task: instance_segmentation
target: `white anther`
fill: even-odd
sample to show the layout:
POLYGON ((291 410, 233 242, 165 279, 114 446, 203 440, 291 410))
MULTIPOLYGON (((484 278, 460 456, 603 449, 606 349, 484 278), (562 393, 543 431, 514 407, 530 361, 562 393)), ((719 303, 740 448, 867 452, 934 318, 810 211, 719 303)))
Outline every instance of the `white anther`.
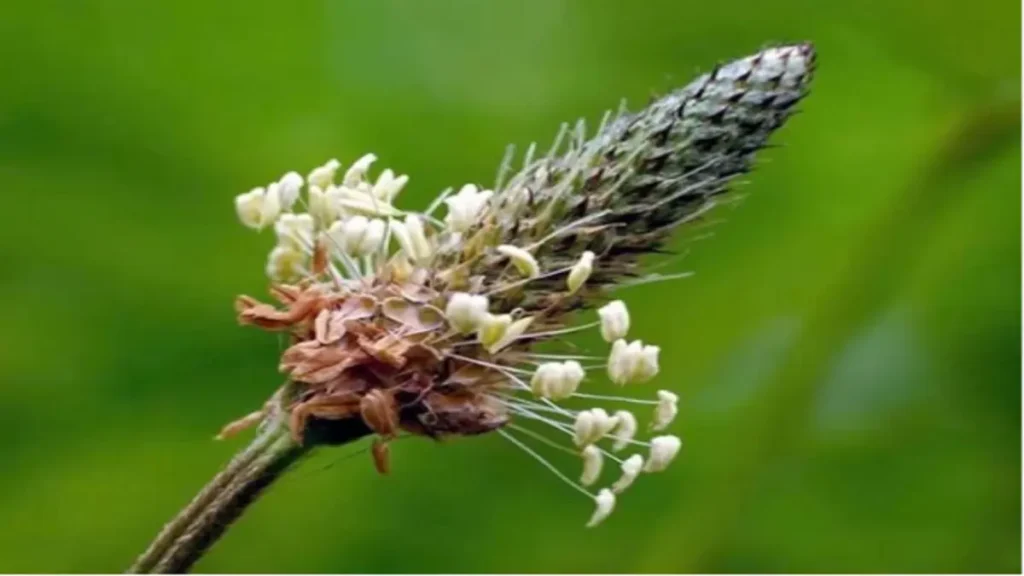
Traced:
POLYGON ((296 172, 292 171, 285 174, 277 183, 281 205, 284 210, 290 210, 298 198, 302 187, 304 183, 303 177, 296 172))
POLYGON ((634 454, 621 463, 621 467, 622 475, 617 481, 613 483, 611 488, 613 492, 619 494, 626 490, 635 480, 642 470, 644 462, 643 457, 638 454, 634 454))
POLYGON ((574 442, 580 447, 592 444, 598 441, 614 429, 618 423, 618 418, 609 416, 602 408, 594 408, 579 412, 574 423, 574 442))
POLYGON ((505 335, 512 323, 512 316, 507 314, 497 315, 488 313, 481 318, 478 328, 478 338, 483 346, 488 349, 501 341, 505 335))
POLYGON ((308 214, 300 214, 284 213, 275 223, 274 227, 279 246, 286 246, 301 251, 311 250, 313 241, 314 219, 308 214))
POLYGON ((588 410, 579 412, 576 417, 574 424, 574 441, 577 446, 585 446, 593 443, 595 439, 599 439, 599 435, 595 434, 596 428, 595 417, 593 413, 588 410))
POLYGON ((642 347, 641 351, 634 369, 632 377, 633 381, 637 383, 642 383, 651 380, 659 371, 659 361, 660 347, 652 345, 647 345, 642 347))
POLYGON ((599 524, 611 514, 615 505, 615 495, 610 489, 602 489, 595 498, 596 508, 586 527, 590 528, 599 524))
POLYGON ((619 410, 614 415, 618 422, 618 424, 613 432, 613 436, 615 440, 612 449, 615 451, 620 451, 626 447, 634 437, 638 428, 637 420, 631 412, 624 410, 619 410))
POLYGON ((597 425, 597 431, 600 435, 599 438, 602 438, 612 432, 618 425, 618 418, 614 416, 610 416, 603 408, 592 408, 591 411, 595 414, 597 425))
POLYGON ((651 430, 658 431, 664 430, 674 419, 678 412, 678 396, 671 392, 663 390, 659 390, 657 394, 659 401, 655 408, 654 415, 651 425, 651 430))
POLYGON ((484 345, 489 353, 493 354, 508 346, 517 340, 522 336, 533 321, 533 317, 524 317, 509 324, 499 339, 489 345, 484 345))
POLYGON ((336 222, 328 230, 328 234, 332 240, 335 248, 349 255, 357 257, 369 255, 378 251, 382 246, 385 233, 385 223, 378 219, 370 220, 363 216, 356 215, 336 222))
POLYGON ((371 194, 378 200, 390 204, 407 183, 409 179, 407 175, 395 176, 392 170, 386 169, 381 173, 373 187, 371 194))
POLYGON ((281 211, 280 196, 275 185, 271 193, 262 187, 253 189, 249 192, 236 196, 235 200, 236 212, 242 224, 250 228, 259 230, 276 220, 281 211))
POLYGON ((599 478, 603 465, 603 453, 600 449, 593 445, 588 445, 582 450, 581 454, 583 462, 583 467, 580 479, 581 484, 585 486, 592 485, 599 478))
POLYGON ((482 210, 493 195, 493 191, 487 190, 479 191, 475 185, 467 184, 460 189, 458 193, 443 200, 449 209, 444 221, 453 232, 462 233, 466 232, 476 224, 482 210))
POLYGON ((460 333, 470 333, 477 329, 487 314, 488 304, 488 296, 480 295, 473 295, 461 292, 456 292, 450 297, 446 307, 445 314, 450 325, 460 333))
POLYGON ((307 181, 309 185, 318 187, 322 190, 326 190, 333 184, 333 180, 336 172, 340 167, 340 162, 336 159, 331 159, 323 165, 312 170, 307 177, 307 181))
POLYGON ((553 390, 558 389, 563 376, 563 365, 558 362, 549 362, 539 365, 531 379, 531 389, 534 395, 539 397, 550 398, 553 390))
POLYGON ((620 339, 614 342, 608 361, 607 367, 609 376, 612 382, 620 386, 631 383, 641 383, 649 380, 659 372, 658 359, 660 348, 656 346, 645 346, 642 341, 638 340, 628 344, 624 340, 620 339))
POLYGON ((423 263, 430 259, 433 253, 433 249, 425 233, 421 220, 416 215, 408 215, 404 222, 393 221, 391 225, 393 233, 400 247, 413 262, 423 263))
POLYGON ((678 453, 681 447, 681 440, 675 436, 659 436, 652 439, 650 443, 650 454, 643 471, 648 473, 655 472, 659 472, 665 470, 678 453))
POLYGON ((541 364, 537 369, 531 381, 531 389, 536 396, 557 400, 568 398, 575 392, 585 375, 582 365, 575 361, 567 361, 565 362, 549 362, 541 364))
POLYGON ((593 270, 593 265, 595 254, 590 251, 585 251, 575 265, 571 269, 567 278, 567 287, 570 294, 574 293, 580 289, 590 276, 593 270))
POLYGON ((529 278, 537 277, 540 273, 540 269, 537 260, 527 250, 511 245, 501 245, 496 248, 497 252, 505 256, 509 257, 513 264, 521 274, 529 278))
POLYGON ((267 276, 276 283, 285 283, 293 281, 303 276, 303 269, 307 261, 307 254, 290 246, 277 246, 269 253, 266 269, 267 276))
POLYGON ((388 203, 377 199, 373 196, 367 186, 351 187, 342 185, 330 188, 327 193, 336 209, 343 214, 359 214, 371 216, 398 216, 401 212, 388 203))
POLYGON ((630 325, 630 317, 625 304, 620 299, 607 304, 599 309, 598 312, 600 319, 600 331, 603 339, 607 342, 613 342, 623 338, 627 335, 630 325))
POLYGON ((576 391, 585 376, 585 371, 579 362, 571 360, 563 362, 563 378, 560 389, 557 392, 555 399, 563 399, 571 397, 576 391))
POLYGON ((366 174, 372 164, 377 158, 374 154, 370 153, 363 156, 353 163, 351 167, 346 172, 343 178, 343 185, 354 188, 365 179, 366 174))
POLYGON ((331 199, 323 189, 316 185, 311 184, 308 188, 308 202, 307 211, 314 218, 318 225, 325 227, 334 221, 338 216, 336 207, 331 199))

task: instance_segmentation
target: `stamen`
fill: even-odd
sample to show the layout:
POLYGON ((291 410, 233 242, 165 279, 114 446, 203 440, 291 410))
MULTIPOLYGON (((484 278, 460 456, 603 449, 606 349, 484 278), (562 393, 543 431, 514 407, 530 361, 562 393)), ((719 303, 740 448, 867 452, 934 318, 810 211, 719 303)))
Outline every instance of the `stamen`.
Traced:
MULTIPOLYGON (((509 403, 505 404, 516 413, 528 419, 531 419, 548 425, 570 436, 574 436, 574 432, 571 427, 532 412, 530 409, 509 403)), ((590 444, 590 446, 596 446, 607 457, 619 463, 623 463, 623 460, 611 452, 595 444, 590 444)), ((637 441, 632 441, 628 443, 649 447, 649 443, 637 441)), ((568 448, 563 448, 578 457, 579 453, 568 448)), ((601 437, 606 438, 611 437, 610 433, 601 437)), ((512 427, 512 424, 507 425, 512 427)))
POLYGON ((602 356, 584 355, 552 354, 542 353, 524 353, 522 357, 528 357, 532 359, 547 360, 603 360, 606 358, 602 356))
POLYGON ((448 352, 446 356, 474 364, 493 369, 503 373, 507 371, 525 374, 531 374, 531 371, 513 367, 505 366, 460 355, 448 352))
POLYGON ((520 441, 515 438, 508 432, 499 428, 497 432, 546 467, 560 479, 589 498, 595 498, 595 496, 578 484, 569 478, 556 467, 532 449, 520 441))
POLYGON ((431 217, 433 213, 443 202, 448 196, 454 192, 454 187, 449 187, 441 192, 431 203, 423 214, 425 217, 431 217))
MULTIPOLYGON (((496 397, 504 404, 511 408, 514 407, 532 410, 540 412, 544 412, 565 415, 562 410, 542 405, 543 404, 529 402, 513 396, 509 396, 499 393, 496 397)), ((574 416, 578 411, 568 410, 574 416)))
POLYGON ((539 240, 527 246, 526 250, 534 250, 550 240, 557 237, 562 234, 589 222, 600 219, 607 215, 610 211, 604 210, 578 219, 560 227, 539 240))
POLYGON ((546 437, 541 434, 523 427, 512 424, 507 424, 505 428, 512 428, 537 440, 549 446, 558 450, 577 457, 580 456, 578 452, 560 444, 546 437))
POLYGON ((611 395, 604 395, 581 393, 574 393, 571 397, 578 398, 613 401, 634 404, 651 405, 656 405, 660 402, 656 400, 644 400, 636 398, 615 396, 611 395))
POLYGON ((488 296, 521 286, 533 281, 559 275, 567 272, 571 270, 571 267, 567 267, 551 271, 532 277, 524 278, 511 283, 505 284, 494 288, 483 294, 488 296))
POLYGON ((524 334, 521 335, 515 340, 533 338, 539 338, 567 334, 589 329, 597 326, 601 323, 598 321, 574 327, 570 327, 557 330, 524 334))
POLYGON ((636 280, 623 282, 606 288, 606 292, 615 292, 624 289, 638 286, 648 284, 687 278, 696 274, 692 271, 666 275, 656 274, 652 274, 636 280))

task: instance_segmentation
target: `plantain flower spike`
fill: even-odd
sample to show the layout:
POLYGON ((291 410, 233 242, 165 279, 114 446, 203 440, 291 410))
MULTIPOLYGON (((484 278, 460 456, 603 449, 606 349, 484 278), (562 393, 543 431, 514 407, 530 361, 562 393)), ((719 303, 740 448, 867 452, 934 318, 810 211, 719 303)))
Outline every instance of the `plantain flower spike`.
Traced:
POLYGON ((235 303, 240 323, 287 335, 278 365, 287 380, 262 409, 226 426, 223 438, 251 425, 278 426, 297 447, 344 443, 372 434, 376 469, 388 471, 387 442, 401 433, 433 439, 489 434, 506 440, 595 504, 589 527, 605 521, 615 508, 616 498, 644 472, 664 472, 681 450, 678 436, 643 437, 631 412, 621 410, 621 402, 649 406, 655 414, 649 430, 661 431, 677 416, 677 394, 638 386, 658 376, 660 347, 626 339, 631 323, 625 302, 608 295, 638 281, 666 279, 642 274, 641 257, 663 251, 675 233, 706 217, 717 205, 731 201, 730 184, 754 166, 754 156, 784 123, 808 90, 816 56, 810 43, 773 47, 725 64, 637 111, 608 114, 596 131, 588 132, 583 122, 563 128, 547 155, 527 154, 521 169, 512 173, 510 156, 493 187, 483 190, 472 184, 442 194, 422 213, 393 204, 410 179, 389 169, 372 174, 377 157, 369 153, 347 164, 334 158, 300 176, 296 171, 235 198, 237 217, 248 229, 274 228, 278 239, 266 262, 274 305, 241 295, 235 303), (582 455, 584 471, 577 482, 534 448, 534 441, 582 455), (573 333, 587 330, 597 335, 595 349, 555 354, 573 333), (619 480, 594 490, 606 456, 621 464, 619 480), (623 396, 594 395, 586 387, 602 384, 604 371, 623 396), (598 322, 578 325, 575 312, 598 309, 598 322), (622 460, 611 454, 629 447, 648 451, 622 460))

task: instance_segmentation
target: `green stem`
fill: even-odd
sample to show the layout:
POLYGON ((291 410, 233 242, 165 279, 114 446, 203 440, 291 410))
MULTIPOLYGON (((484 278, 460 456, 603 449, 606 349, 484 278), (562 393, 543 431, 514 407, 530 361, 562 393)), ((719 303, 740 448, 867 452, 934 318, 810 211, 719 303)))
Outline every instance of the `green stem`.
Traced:
POLYGON ((294 440, 287 422, 287 411, 280 406, 280 398, 289 392, 286 384, 271 402, 271 412, 256 438, 233 458, 226 468, 215 476, 183 510, 164 527, 147 549, 129 569, 128 573, 182 573, 188 571, 225 532, 231 524, 243 514, 259 495, 295 463, 317 446, 344 445, 369 435, 371 431, 361 419, 327 420, 310 419, 306 425, 303 445, 294 440))
POLYGON ((273 419, 249 445, 236 455, 224 470, 217 474, 179 514, 167 524, 148 548, 129 569, 129 573, 179 573, 187 571, 267 487, 303 455, 308 451, 308 447, 298 445, 291 437, 286 424, 281 419, 273 419))

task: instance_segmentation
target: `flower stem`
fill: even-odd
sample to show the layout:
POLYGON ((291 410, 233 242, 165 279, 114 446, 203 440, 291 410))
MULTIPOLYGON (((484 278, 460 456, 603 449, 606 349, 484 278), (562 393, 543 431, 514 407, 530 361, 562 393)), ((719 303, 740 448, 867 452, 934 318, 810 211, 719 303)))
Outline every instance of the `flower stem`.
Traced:
POLYGON ((128 573, 185 573, 269 485, 308 451, 307 446, 299 445, 293 440, 283 419, 274 418, 269 421, 257 437, 233 458, 226 468, 216 475, 180 513, 167 524, 147 549, 129 569, 128 573))

